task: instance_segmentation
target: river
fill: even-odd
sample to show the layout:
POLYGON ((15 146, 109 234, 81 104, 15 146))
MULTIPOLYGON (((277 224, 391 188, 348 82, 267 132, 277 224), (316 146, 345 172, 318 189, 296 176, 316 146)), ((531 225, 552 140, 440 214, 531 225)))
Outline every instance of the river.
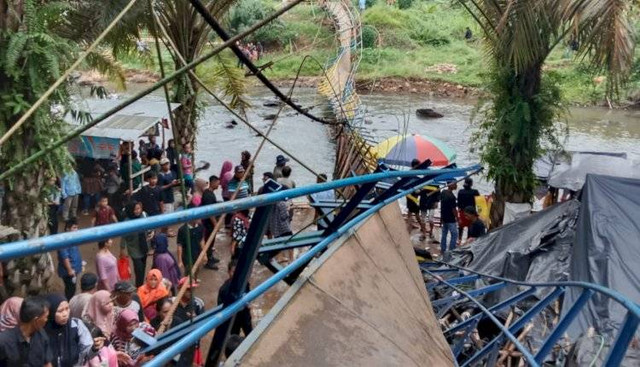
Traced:
MULTIPOLYGON (((445 142, 457 151, 457 164, 462 165, 477 163, 479 158, 470 148, 469 143, 473 130, 470 119, 476 104, 474 100, 447 99, 411 94, 406 95, 376 93, 360 96, 367 113, 365 128, 378 142, 402 132, 432 136, 445 142), (417 118, 415 113, 416 108, 432 108, 443 114, 443 118, 426 120, 417 118)), ((574 107, 569 110, 568 120, 569 132, 564 143, 565 149, 570 150, 634 153, 640 155, 640 110, 612 110, 594 107, 574 107)), ((200 178, 218 173, 222 164, 226 159, 239 164, 241 150, 255 152, 262 139, 240 121, 231 129, 229 123, 234 117, 225 109, 205 94, 205 106, 197 138, 196 159, 211 162, 211 168, 202 172, 200 178)), ((270 137, 318 173, 326 173, 330 176, 333 171, 335 152, 335 147, 326 126, 296 114, 289 108, 284 108, 272 131, 270 137)), ((265 133, 272 121, 263 119, 266 115, 275 114, 278 109, 263 106, 264 102, 273 100, 272 94, 264 87, 254 87, 247 97, 253 106, 247 111, 249 122, 265 133)), ((303 107, 314 106, 311 112, 320 116, 327 110, 327 102, 312 88, 298 88, 293 95, 303 107)), ((256 163, 256 182, 261 176, 261 172, 272 171, 279 150, 267 141, 256 163)), ((293 178, 300 186, 316 182, 313 175, 292 159, 293 178)), ((481 178, 476 184, 483 193, 489 193, 492 186, 481 178)), ((129 86, 127 94, 134 93, 147 84, 134 84, 129 86)), ((162 98, 162 92, 157 92, 148 98, 162 98)))
MULTIPOLYGON (((457 161, 459 165, 478 163, 478 157, 470 150, 469 143, 473 128, 469 121, 475 105, 473 101, 433 98, 416 95, 371 94, 360 97, 367 110, 367 130, 379 141, 402 132, 433 136, 445 142, 457 151, 457 161), (415 108, 431 107, 445 115, 441 119, 423 120, 416 117, 415 108)), ((640 154, 640 111, 611 110, 600 108, 572 108, 568 118, 569 132, 564 145, 567 150, 623 152, 640 154)), ((197 159, 211 162, 211 169, 203 173, 202 177, 218 173, 224 160, 239 162, 241 150, 255 151, 262 139, 240 122, 236 127, 229 128, 233 116, 212 100, 208 100, 197 138, 197 159)), ((285 108, 269 136, 317 172, 332 174, 334 162, 335 147, 325 126, 293 113, 291 109, 285 108)), ((271 122, 263 119, 264 115, 277 113, 277 108, 264 107, 263 102, 273 100, 267 89, 257 88, 249 96, 252 106, 248 113, 249 121, 262 131, 266 131, 271 122)), ((256 181, 260 178, 262 172, 272 170, 276 156, 281 152, 267 142, 256 163, 256 181)), ((312 88, 300 88, 294 95, 302 106, 316 106, 311 112, 321 115, 324 102, 312 88)), ((300 185, 314 183, 314 176, 297 163, 291 160, 294 180, 300 185)), ((480 179, 478 185, 482 192, 490 190, 490 185, 480 179)))

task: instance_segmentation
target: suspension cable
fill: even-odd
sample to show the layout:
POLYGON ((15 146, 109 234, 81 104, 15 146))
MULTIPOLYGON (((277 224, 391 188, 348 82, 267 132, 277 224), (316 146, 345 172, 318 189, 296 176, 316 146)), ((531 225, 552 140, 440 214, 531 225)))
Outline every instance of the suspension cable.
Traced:
MULTIPOLYGON (((315 121, 329 125, 335 125, 333 122, 317 117, 302 108, 293 102, 290 97, 286 96, 267 78, 264 75, 240 49, 234 42, 229 47, 236 55, 260 81, 280 99, 299 113, 315 121)), ((188 0, 196 10, 223 41, 229 40, 230 36, 226 32, 216 20, 209 12, 200 0, 188 0)))
MULTIPOLYGON (((209 236, 196 261, 192 267, 192 271, 195 273, 204 260, 207 251, 212 245, 224 222, 227 213, 221 215, 218 219, 213 231, 209 236)), ((238 188, 232 195, 230 201, 235 200, 243 183, 249 175, 254 166, 255 162, 263 147, 267 139, 263 138, 260 143, 241 179, 239 183, 238 188)), ((162 333, 169 325, 170 319, 177 308, 177 303, 173 303, 169 311, 163 320, 157 333, 162 333)), ((284 108, 284 103, 278 110, 274 119, 265 134, 268 137, 284 108)), ((301 74, 303 64, 302 62, 297 72, 296 78, 289 91, 289 96, 291 96, 295 88, 300 72, 301 74)), ((180 299, 186 291, 188 284, 184 284, 177 293, 176 299, 180 299)))
POLYGON ((24 123, 48 98, 69 76, 99 44, 104 38, 134 5, 137 0, 131 0, 116 17, 93 42, 66 71, 63 75, 59 77, 39 99, 29 108, 25 114, 21 116, 18 120, 0 139, 0 146, 16 132, 24 123))

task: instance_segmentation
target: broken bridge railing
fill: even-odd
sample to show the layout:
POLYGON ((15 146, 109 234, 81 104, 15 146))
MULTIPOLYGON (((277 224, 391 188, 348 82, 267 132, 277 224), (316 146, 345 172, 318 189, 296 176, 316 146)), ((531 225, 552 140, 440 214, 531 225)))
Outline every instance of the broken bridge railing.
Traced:
POLYGON ((84 245, 129 234, 173 225, 248 209, 255 209, 244 244, 239 253, 238 262, 229 287, 229 297, 223 304, 173 328, 155 338, 137 334, 145 345, 144 352, 155 356, 145 365, 154 367, 164 365, 215 329, 214 335, 206 362, 206 366, 217 367, 218 360, 226 342, 235 314, 241 310, 280 281, 293 282, 310 261, 339 238, 387 205, 426 185, 442 185, 451 180, 461 180, 480 171, 482 166, 476 165, 463 168, 428 169, 431 161, 425 161, 414 170, 404 171, 389 170, 383 165, 377 168, 375 173, 286 190, 274 181, 269 181, 265 186, 265 194, 238 200, 194 208, 166 214, 27 240, 0 245, 0 261, 64 249, 73 246, 84 245), (263 240, 270 215, 276 202, 355 185, 355 193, 349 200, 323 203, 318 205, 332 208, 317 232, 305 232, 272 240, 265 244, 263 240), (285 249, 310 246, 309 250, 285 267, 270 266, 275 274, 245 294, 247 284, 256 258, 267 264, 276 253, 285 249))
MULTIPOLYGON (((626 314, 605 359, 603 364, 590 364, 611 367, 621 366, 628 348, 638 329, 640 318, 640 306, 616 291, 596 284, 572 281, 537 283, 517 281, 485 274, 462 267, 436 261, 421 264, 421 269, 427 280, 426 287, 432 297, 432 306, 438 320, 450 313, 455 316, 456 321, 444 330, 445 337, 449 342, 458 366, 491 366, 504 365, 505 360, 513 356, 530 366, 544 366, 553 350, 580 313, 584 310, 590 300, 596 295, 618 303, 626 309, 626 314), (568 310, 562 310, 562 315, 548 333, 538 348, 527 348, 522 340, 530 330, 541 325, 532 324, 541 313, 555 302, 560 300, 569 288, 577 288, 581 293, 568 310), (488 307, 478 300, 484 296, 490 296, 514 286, 519 288, 511 296, 488 307), (479 323, 488 320, 499 330, 489 337, 481 340, 476 333, 479 323), (520 316, 514 319, 509 316, 504 322, 499 319, 501 314, 516 307, 522 308, 523 312, 520 316), (476 312, 462 317, 462 308, 476 312), (474 284, 479 280, 483 281, 481 286, 476 288, 474 284), (546 291, 542 296, 538 296, 540 290, 546 291), (526 307, 522 307, 524 300, 528 302, 526 307)), ((596 355, 593 362, 597 362, 600 356, 596 355)), ((508 360, 506 365, 513 365, 508 360)))

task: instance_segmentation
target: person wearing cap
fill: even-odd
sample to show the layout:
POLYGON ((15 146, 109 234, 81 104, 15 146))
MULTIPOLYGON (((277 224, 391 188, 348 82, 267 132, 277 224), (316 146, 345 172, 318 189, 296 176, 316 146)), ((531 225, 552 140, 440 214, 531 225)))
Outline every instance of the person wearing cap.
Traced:
POLYGON ((446 189, 441 192, 441 214, 442 230, 440 247, 441 245, 441 256, 444 256, 447 250, 453 250, 455 247, 458 239, 457 230, 457 211, 456 198, 453 191, 457 189, 457 184, 455 180, 449 181, 446 189), (448 249, 447 246, 447 235, 450 234, 450 243, 448 249))
POLYGON ((120 281, 115 284, 112 294, 112 298, 114 302, 114 315, 117 320, 119 313, 126 309, 132 310, 138 315, 139 319, 144 319, 144 316, 140 300, 137 294, 137 288, 127 281, 120 281))
POLYGON ((465 209, 470 206, 475 207, 475 197, 480 195, 479 191, 472 188, 473 184, 473 179, 470 177, 466 177, 464 181, 463 189, 459 190, 457 197, 458 217, 459 221, 458 228, 458 241, 461 241, 463 234, 465 228, 469 227, 471 223, 467 219, 465 213, 465 209))
POLYGON ((241 165, 237 165, 234 170, 234 174, 233 178, 229 182, 228 187, 228 191, 231 197, 237 192, 235 199, 240 199, 245 198, 249 196, 249 186, 247 182, 242 180, 245 173, 245 168, 241 165))
POLYGON ((470 223, 468 233, 467 239, 465 244, 469 244, 473 243, 476 239, 485 235, 486 233, 486 227, 482 220, 480 220, 479 216, 476 209, 474 204, 474 206, 467 206, 464 210, 464 214, 469 222, 470 223))
POLYGON ((81 276, 80 283, 81 293, 73 296, 69 302, 70 312, 71 317, 78 318, 78 319, 82 318, 83 311, 86 306, 91 298, 91 297, 97 290, 98 282, 98 278, 96 274, 92 273, 86 273, 81 276))
POLYGON ((277 179, 283 177, 282 169, 285 167, 287 162, 290 160, 282 155, 278 155, 276 158, 276 164, 273 171, 274 178, 277 179))
POLYGON ((170 213, 174 211, 174 204, 175 200, 174 195, 174 187, 179 185, 176 174, 171 169, 171 161, 167 158, 163 158, 160 160, 161 170, 158 175, 158 184, 162 190, 161 195, 163 206, 163 213, 170 213))

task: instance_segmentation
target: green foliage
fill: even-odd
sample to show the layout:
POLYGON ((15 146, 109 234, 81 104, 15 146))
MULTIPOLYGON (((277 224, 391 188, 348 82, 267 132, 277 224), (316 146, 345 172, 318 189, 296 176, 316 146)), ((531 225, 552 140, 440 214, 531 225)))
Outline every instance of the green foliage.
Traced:
POLYGON ((397 0, 397 5, 399 9, 407 9, 411 8, 412 4, 413 4, 413 0, 397 0))
MULTIPOLYGON (((67 4, 60 2, 50 2, 43 6, 36 6, 36 1, 25 1, 23 22, 19 31, 8 30, 0 34, 0 110, 0 133, 7 131, 54 82, 70 64, 79 50, 76 43, 59 36, 51 30, 51 26, 63 23, 67 4)), ((61 137, 66 130, 65 125, 60 116, 51 112, 52 106, 59 105, 69 107, 67 85, 63 84, 32 116, 23 126, 19 133, 15 134, 1 147, 0 164, 4 167, 11 167, 61 137)), ((70 164, 70 156, 65 148, 61 148, 46 156, 41 164, 27 170, 24 174, 29 174, 43 165, 59 173, 70 164)))
POLYGON ((216 89, 222 91, 224 97, 230 98, 229 103, 230 107, 244 113, 246 108, 250 107, 250 103, 245 97, 247 93, 247 84, 244 69, 237 67, 237 62, 231 53, 218 54, 214 58, 215 63, 210 63, 206 73, 201 69, 200 72, 202 78, 208 85, 212 85, 216 89))
POLYGON ((374 48, 377 46, 378 36, 378 32, 373 27, 369 26, 364 26, 362 29, 361 34, 362 40, 362 44, 364 48, 374 48))
POLYGON ((523 92, 535 78, 528 78, 541 71, 531 70, 529 75, 517 74, 510 68, 496 66, 487 78, 487 86, 492 96, 490 105, 485 101, 479 104, 479 119, 472 143, 479 152, 482 162, 486 165, 488 178, 495 181, 497 193, 509 201, 526 202, 532 198, 536 183, 536 178, 532 169, 534 161, 547 149, 561 149, 561 144, 558 138, 562 130, 566 131, 566 124, 560 123, 566 112, 556 73, 548 73, 543 76, 537 92, 532 97, 523 92))
MULTIPOLYGON (((238 34, 249 28, 256 23, 264 19, 275 11, 275 6, 271 3, 261 0, 240 0, 233 6, 229 12, 228 19, 229 27, 232 34, 238 34)), ((246 38, 245 41, 252 42, 260 42, 264 44, 287 44, 290 38, 287 34, 285 25, 278 18, 246 38)))

